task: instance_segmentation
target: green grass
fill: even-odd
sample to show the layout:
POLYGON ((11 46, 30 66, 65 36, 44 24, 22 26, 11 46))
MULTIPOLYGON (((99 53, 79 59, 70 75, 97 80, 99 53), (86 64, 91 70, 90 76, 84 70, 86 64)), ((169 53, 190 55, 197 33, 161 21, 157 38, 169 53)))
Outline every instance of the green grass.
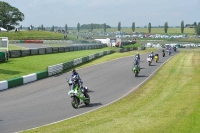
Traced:
POLYGON ((130 48, 137 47, 141 47, 141 43, 134 43, 136 44, 131 44, 123 46, 123 48, 130 48))
POLYGON ((82 132, 93 133, 125 133, 123 132, 132 133, 164 133, 196 133, 200 132, 200 111, 199 113, 200 105, 200 84, 199 80, 200 68, 200 50, 185 50, 173 58, 160 69, 155 76, 134 92, 128 96, 115 103, 103 108, 81 116, 58 123, 25 132, 26 133, 66 133, 82 132))
MULTIPOLYGON (((57 33, 46 31, 38 31, 32 30, 34 31, 21 31, 16 33, 11 31, 12 32, 0 32, 0 36, 7 37, 8 37, 9 40, 27 40, 25 39, 30 40, 63 40, 63 34, 59 33, 57 33)), ((72 40, 76 39, 75 36, 69 35, 68 34, 67 40, 72 40)))
MULTIPOLYGON (((78 58, 90 55, 91 54, 97 53, 101 51, 110 50, 117 50, 117 48, 115 47, 109 48, 111 47, 107 47, 102 49, 86 50, 78 51, 61 53, 51 54, 41 55, 29 56, 18 58, 10 58, 8 62, 4 63, 0 63, 0 81, 5 80, 16 77, 21 76, 45 70, 47 70, 47 67, 53 65, 66 62, 78 58)), ((130 51, 127 55, 127 53, 118 53, 111 55, 112 59, 119 57, 131 55, 130 51)), ((147 49, 146 53, 148 51, 147 49)), ((107 56, 110 57, 110 55, 107 56)), ((105 58, 103 57, 102 57, 103 59, 105 58)))
POLYGON ((16 46, 9 44, 8 46, 8 50, 24 50, 25 48, 24 47, 16 46))
POLYGON ((195 43, 200 43, 200 38, 185 38, 181 39, 170 39, 167 41, 171 41, 182 42, 195 43))

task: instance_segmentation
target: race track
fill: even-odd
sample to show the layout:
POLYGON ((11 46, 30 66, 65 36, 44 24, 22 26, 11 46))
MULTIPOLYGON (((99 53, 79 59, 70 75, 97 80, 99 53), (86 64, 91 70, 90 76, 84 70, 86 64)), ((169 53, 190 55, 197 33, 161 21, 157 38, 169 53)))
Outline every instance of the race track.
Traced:
POLYGON ((168 59, 176 54, 172 52, 172 56, 161 57, 161 53, 159 52, 160 58, 158 63, 153 62, 152 66, 148 66, 148 64, 146 61, 147 54, 141 55, 141 61, 140 65, 142 69, 138 77, 134 77, 134 73, 131 71, 132 65, 133 56, 118 59, 97 65, 92 66, 88 67, 78 70, 78 72, 84 82, 84 86, 86 86, 92 91, 89 93, 91 100, 91 104, 88 106, 83 105, 78 109, 74 109, 71 105, 71 99, 67 94, 69 89, 68 85, 66 81, 66 77, 70 77, 71 72, 62 74, 38 81, 34 82, 18 87, 4 91, 0 92, 0 132, 5 133, 15 132, 32 128, 58 121, 75 116, 80 114, 103 106, 123 96, 143 82, 146 79, 168 59))

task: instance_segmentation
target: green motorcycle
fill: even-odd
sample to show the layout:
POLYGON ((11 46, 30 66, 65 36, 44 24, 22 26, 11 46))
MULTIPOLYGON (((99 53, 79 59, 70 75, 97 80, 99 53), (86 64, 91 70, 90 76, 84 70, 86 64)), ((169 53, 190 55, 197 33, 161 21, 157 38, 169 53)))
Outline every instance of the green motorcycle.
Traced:
POLYGON ((140 71, 140 69, 138 65, 134 65, 132 69, 132 70, 135 74, 135 78, 136 76, 137 78, 140 71))
POLYGON ((87 92, 87 87, 79 87, 79 85, 75 82, 77 81, 68 80, 68 83, 70 87, 74 87, 75 88, 71 88, 68 93, 68 94, 72 99, 71 98, 71 103, 73 107, 73 108, 77 109, 78 108, 80 104, 84 103, 85 105, 89 105, 90 103, 90 97, 87 92))

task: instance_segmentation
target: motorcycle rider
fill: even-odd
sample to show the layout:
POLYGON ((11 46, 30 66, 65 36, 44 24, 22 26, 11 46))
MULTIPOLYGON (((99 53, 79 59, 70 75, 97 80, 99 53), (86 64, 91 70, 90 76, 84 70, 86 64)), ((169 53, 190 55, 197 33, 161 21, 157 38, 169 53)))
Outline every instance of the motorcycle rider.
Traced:
POLYGON ((171 52, 171 47, 169 47, 168 49, 168 53, 170 56, 171 52))
POLYGON ((71 78, 70 79, 76 83, 74 84, 72 84, 71 89, 74 89, 75 88, 75 84, 78 84, 79 87, 82 88, 82 83, 81 79, 79 75, 74 68, 72 71, 71 78))
POLYGON ((151 51, 150 56, 152 60, 154 59, 154 55, 153 51, 151 51))
POLYGON ((138 52, 137 53, 135 56, 134 61, 133 59, 134 67, 138 67, 140 72, 140 56, 138 52))
POLYGON ((173 48, 173 49, 176 53, 176 49, 177 49, 175 45, 173 48))
POLYGON ((136 53, 138 54, 136 54, 133 62, 135 62, 133 63, 139 66, 140 62, 140 56, 138 52, 136 53))
POLYGON ((159 54, 157 53, 154 55, 159 57, 159 54))

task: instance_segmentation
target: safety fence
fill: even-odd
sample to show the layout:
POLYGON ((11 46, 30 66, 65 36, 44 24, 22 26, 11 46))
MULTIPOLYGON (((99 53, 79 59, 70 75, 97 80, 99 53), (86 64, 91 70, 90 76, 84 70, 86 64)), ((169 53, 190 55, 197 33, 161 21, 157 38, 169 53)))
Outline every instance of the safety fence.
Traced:
POLYGON ((9 57, 10 58, 15 58, 27 56, 36 55, 48 54, 57 53, 65 52, 76 51, 83 50, 98 49, 103 48, 108 46, 105 44, 97 44, 95 45, 84 45, 74 46, 58 47, 52 47, 42 48, 34 49, 18 50, 12 50, 8 51, 9 57))
POLYGON ((38 80, 43 79, 56 74, 63 72, 63 71, 71 68, 80 64, 85 63, 92 60, 108 54, 114 53, 113 49, 108 51, 104 51, 87 56, 76 59, 63 63, 57 64, 52 66, 48 66, 46 70, 39 72, 34 73, 19 77, 7 80, 1 81, 0 82, 0 91, 3 90, 5 90, 14 87, 18 86, 31 82, 38 80))
POLYGON ((19 44, 28 43, 26 44, 30 43, 34 43, 38 44, 36 43, 41 44, 76 44, 79 43, 77 44, 88 43, 86 44, 93 43, 99 43, 96 41, 92 41, 82 40, 78 41, 64 40, 9 40, 9 43, 12 44, 19 44))
POLYGON ((83 63, 85 63, 92 60, 100 57, 106 55, 113 53, 115 52, 112 50, 108 50, 110 51, 103 51, 99 53, 94 54, 87 56, 76 59, 74 59, 74 60, 59 64, 51 66, 48 66, 47 71, 48 69, 48 76, 50 76, 60 73, 64 70, 66 70, 73 67, 83 63))

